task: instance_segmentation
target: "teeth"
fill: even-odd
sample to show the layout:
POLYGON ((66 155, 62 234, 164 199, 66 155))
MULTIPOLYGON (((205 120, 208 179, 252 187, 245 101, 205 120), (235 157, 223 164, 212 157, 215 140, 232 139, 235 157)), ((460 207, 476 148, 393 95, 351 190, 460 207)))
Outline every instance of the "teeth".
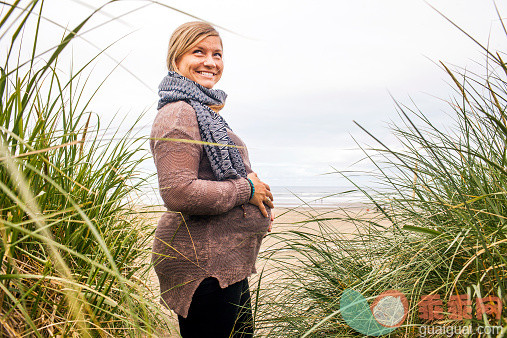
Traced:
POLYGON ((210 72, 197 72, 204 76, 210 77, 214 76, 214 74, 210 72))

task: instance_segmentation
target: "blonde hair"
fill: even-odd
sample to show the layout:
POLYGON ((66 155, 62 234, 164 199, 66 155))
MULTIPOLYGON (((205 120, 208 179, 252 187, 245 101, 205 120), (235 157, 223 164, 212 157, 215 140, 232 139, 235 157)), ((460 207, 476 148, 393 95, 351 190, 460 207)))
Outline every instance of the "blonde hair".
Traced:
POLYGON ((173 33, 170 39, 167 57, 167 67, 169 71, 177 71, 176 60, 204 39, 210 36, 216 36, 221 37, 214 27, 207 23, 200 21, 196 21, 194 22, 187 22, 178 27, 173 33))

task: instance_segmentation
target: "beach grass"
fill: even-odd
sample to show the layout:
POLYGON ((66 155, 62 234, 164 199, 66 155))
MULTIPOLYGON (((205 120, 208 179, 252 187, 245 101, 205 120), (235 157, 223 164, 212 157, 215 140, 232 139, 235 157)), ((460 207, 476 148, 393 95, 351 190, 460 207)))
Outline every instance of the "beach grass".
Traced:
POLYGON ((116 128, 101 127, 99 116, 89 111, 89 105, 99 86, 87 97, 85 93, 89 77, 94 75, 88 70, 94 59, 66 73, 59 69, 63 53, 79 35, 87 23, 103 6, 66 31, 53 47, 44 51, 39 51, 40 29, 44 14, 44 1, 32 0, 2 4, 0 35, 2 43, 10 47, 0 61, 0 212, 0 330, 2 336, 25 337, 155 336, 159 332, 171 332, 171 327, 145 283, 150 268, 148 247, 153 227, 134 208, 137 201, 132 198, 145 182, 139 166, 148 157, 142 155, 146 140, 135 135, 136 120, 119 135, 116 128), (20 50, 28 50, 31 56, 24 59, 20 50), (36 29, 24 31, 29 23, 36 29))
POLYGON ((409 301, 408 316, 404 323, 390 335, 394 337, 416 337, 422 325, 439 325, 445 327, 498 327, 488 337, 504 336, 507 332, 507 172, 507 70, 502 51, 496 51, 477 43, 484 52, 486 61, 482 72, 475 73, 441 63, 442 70, 450 79, 453 86, 453 97, 448 103, 449 124, 444 127, 437 126, 423 111, 395 102, 402 122, 389 126, 401 146, 391 146, 376 137, 375 133, 358 126, 378 143, 378 148, 365 150, 365 155, 376 168, 375 178, 382 188, 368 189, 355 184, 355 189, 364 192, 365 201, 375 206, 377 213, 361 213, 345 208, 335 210, 332 218, 316 209, 305 221, 272 236, 275 244, 262 253, 266 267, 259 279, 254 301, 257 327, 267 337, 298 337, 363 336, 348 325, 341 316, 340 298, 345 289, 355 289, 371 301, 382 292, 393 289, 401 291, 409 301), (454 320, 449 311, 451 296, 462 295, 471 301, 471 319, 454 320), (442 310, 434 321, 421 317, 421 296, 434 295, 441 300, 442 310), (499 313, 481 314, 479 310, 485 306, 496 308, 495 298, 503 303, 499 313))

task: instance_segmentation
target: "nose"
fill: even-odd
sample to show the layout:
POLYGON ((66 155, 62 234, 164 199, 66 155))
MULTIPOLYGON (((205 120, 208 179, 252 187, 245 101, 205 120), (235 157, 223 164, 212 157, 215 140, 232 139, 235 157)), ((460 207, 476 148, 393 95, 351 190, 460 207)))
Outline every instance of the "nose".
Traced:
POLYGON ((217 66, 211 54, 207 54, 204 60, 204 66, 213 67, 217 66))

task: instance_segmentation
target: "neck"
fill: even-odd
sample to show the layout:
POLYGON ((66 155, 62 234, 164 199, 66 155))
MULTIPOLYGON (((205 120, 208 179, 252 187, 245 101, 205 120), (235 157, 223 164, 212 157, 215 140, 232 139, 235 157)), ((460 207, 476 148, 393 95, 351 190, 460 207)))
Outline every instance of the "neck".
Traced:
POLYGON ((224 107, 223 103, 222 105, 209 105, 208 107, 218 114, 220 110, 224 107))

